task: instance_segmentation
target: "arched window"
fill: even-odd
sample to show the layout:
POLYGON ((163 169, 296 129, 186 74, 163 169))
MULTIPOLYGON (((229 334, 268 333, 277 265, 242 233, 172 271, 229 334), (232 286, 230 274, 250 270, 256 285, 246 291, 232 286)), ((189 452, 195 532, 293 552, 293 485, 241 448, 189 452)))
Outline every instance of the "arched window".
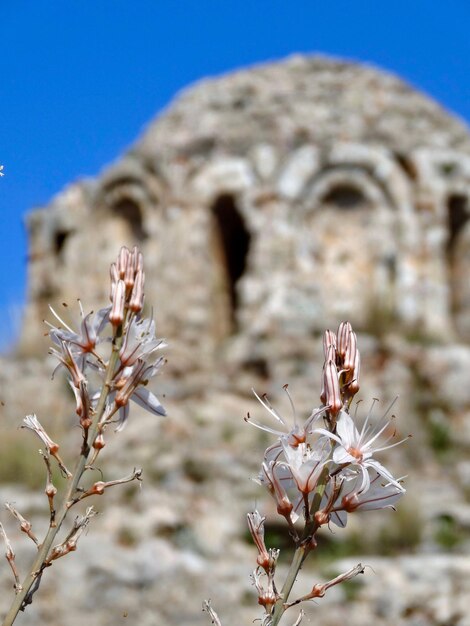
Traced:
POLYGON ((224 281, 227 289, 230 306, 230 319, 232 330, 236 330, 236 315, 238 303, 237 283, 245 272, 251 236, 246 227, 244 220, 237 207, 234 197, 229 194, 222 194, 215 201, 212 207, 212 214, 214 218, 216 237, 222 260, 225 277, 224 281))
POLYGON ((469 217, 469 202, 467 196, 463 194, 454 194, 449 196, 447 203, 448 225, 448 234, 446 250, 449 270, 450 298, 450 311, 460 338, 470 341, 470 319, 468 313, 470 309, 470 286, 468 278, 468 271, 470 260, 470 231, 468 227, 469 217))
POLYGON ((345 182, 334 185, 324 196, 323 201, 324 203, 333 205, 338 208, 345 209, 350 209, 359 208, 368 202, 361 190, 357 187, 351 184, 345 182))
POLYGON ((312 297, 322 316, 334 322, 349 318, 359 328, 366 328, 369 318, 378 321, 382 329, 395 314, 395 285, 397 270, 397 214, 393 207, 384 184, 368 172, 357 166, 340 165, 321 171, 313 182, 310 192, 310 202, 307 208, 304 237, 305 241, 304 248, 311 251, 310 255, 303 253, 302 262, 313 271, 310 286, 312 297), (339 297, 331 297, 335 291, 339 297))
POLYGON ((137 241, 143 241, 147 236, 143 224, 142 212, 139 204, 130 198, 124 197, 117 202, 112 208, 115 215, 123 219, 128 225, 133 237, 137 241))
POLYGON ((447 252, 452 253, 457 237, 470 217, 469 213, 468 198, 462 194, 453 194, 448 199, 447 207, 448 211, 448 222, 449 234, 447 242, 447 252))
POLYGON ((65 245, 68 238, 71 232, 67 230, 57 230, 54 235, 54 251, 57 257, 62 257, 65 245))

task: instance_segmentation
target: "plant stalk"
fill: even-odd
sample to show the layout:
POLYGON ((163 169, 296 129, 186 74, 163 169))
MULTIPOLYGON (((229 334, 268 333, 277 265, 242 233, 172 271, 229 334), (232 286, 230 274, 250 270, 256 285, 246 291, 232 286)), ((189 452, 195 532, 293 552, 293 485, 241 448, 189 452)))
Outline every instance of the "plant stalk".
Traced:
POLYGON ((281 591, 279 600, 276 602, 272 616, 272 620, 269 626, 277 626, 285 610, 284 605, 286 603, 306 555, 306 545, 300 545, 296 550, 285 581, 281 591))
POLYGON ((89 447, 87 454, 81 453, 73 470, 71 481, 63 499, 62 504, 56 516, 56 525, 50 527, 27 576, 22 583, 22 589, 16 596, 1 626, 12 626, 19 612, 25 608, 24 603, 37 577, 42 571, 52 544, 70 508, 68 503, 71 502, 84 472, 92 447, 93 442, 98 434, 99 424, 105 410, 107 398, 111 388, 111 384, 118 359, 119 352, 122 342, 122 325, 117 330, 113 342, 113 348, 109 361, 106 376, 88 437, 89 447))

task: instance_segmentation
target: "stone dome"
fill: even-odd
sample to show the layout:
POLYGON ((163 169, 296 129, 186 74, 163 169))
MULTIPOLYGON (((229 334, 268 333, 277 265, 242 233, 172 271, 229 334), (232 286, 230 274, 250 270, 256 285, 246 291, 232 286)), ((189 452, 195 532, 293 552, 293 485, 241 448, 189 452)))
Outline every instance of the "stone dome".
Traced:
POLYGON ((120 245, 139 245, 147 258, 149 298, 159 302, 159 318, 173 349, 173 364, 178 373, 222 371, 228 362, 238 372, 253 368, 262 375, 284 376, 283 363, 297 371, 310 361, 316 334, 346 318, 363 332, 378 332, 387 319, 409 333, 456 336, 470 341, 470 291, 466 271, 470 250, 470 134, 464 124, 396 77, 367 66, 324 58, 296 56, 279 63, 266 64, 200 83, 186 91, 152 123, 133 147, 94 180, 73 184, 43 209, 32 213, 29 219, 30 242, 29 297, 22 347, 29 352, 37 343, 49 302, 73 301, 82 292, 94 308, 108 298, 97 278, 97 269, 105 271, 120 245), (92 246, 96 254, 84 257, 82 251, 92 246))
POLYGON ((319 56, 293 56, 284 61, 256 66, 217 78, 204 80, 180 94, 165 113, 152 123, 135 148, 145 154, 154 154, 156 145, 169 152, 208 150, 211 145, 226 146, 242 152, 257 142, 268 142, 291 148, 300 143, 311 141, 318 145, 340 140, 368 144, 379 144, 399 154, 424 147, 470 151, 470 137, 466 126, 431 99, 395 76, 371 66, 319 56))

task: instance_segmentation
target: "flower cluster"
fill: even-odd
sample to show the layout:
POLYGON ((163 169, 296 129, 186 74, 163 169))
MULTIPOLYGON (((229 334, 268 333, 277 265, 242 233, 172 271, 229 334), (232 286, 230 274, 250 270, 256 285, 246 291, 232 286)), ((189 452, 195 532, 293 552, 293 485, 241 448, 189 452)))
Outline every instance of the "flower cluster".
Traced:
MULTIPOLYGON (((360 427, 357 424, 357 415, 352 416, 350 412, 351 401, 359 389, 360 359, 356 336, 349 323, 340 324, 337 333, 327 330, 324 335, 324 362, 322 380, 321 405, 313 411, 304 423, 299 423, 287 388, 285 388, 293 409, 293 424, 289 424, 265 397, 254 394, 277 423, 276 428, 253 421, 248 414, 246 421, 276 436, 276 441, 266 450, 257 481, 267 489, 275 501, 278 513, 285 518, 297 548, 303 554, 298 566, 317 544, 315 536, 320 527, 332 523, 342 527, 346 526, 348 514, 361 510, 392 508, 405 492, 400 479, 396 479, 375 457, 377 453, 400 444, 403 440, 390 442, 396 434, 389 408, 377 423, 373 416, 375 401, 360 427)), ((259 551, 255 581, 260 603, 266 608, 266 624, 276 624, 284 610, 297 602, 286 605, 289 589, 277 594, 274 582, 275 559, 262 541, 264 519, 256 512, 248 516, 250 532, 259 551), (259 579, 261 574, 266 574, 267 586, 262 586, 259 579)), ((350 577, 350 573, 335 580, 334 585, 350 577)), ((356 566, 354 575, 363 571, 362 566, 356 566)), ((331 585, 331 581, 321 587, 325 590, 331 585)))
POLYGON ((26 416, 22 427, 35 433, 44 448, 40 452, 46 467, 46 494, 50 513, 49 528, 43 540, 39 541, 33 533, 29 522, 11 505, 6 506, 21 528, 36 545, 37 555, 26 578, 21 583, 15 561, 15 555, 4 528, 0 523, 0 533, 6 545, 6 557, 14 575, 16 595, 3 626, 11 626, 18 613, 30 603, 40 584, 43 572, 59 558, 76 550, 78 540, 95 514, 93 507, 88 508, 84 516, 77 516, 65 540, 54 546, 54 541, 71 508, 89 496, 102 495, 108 488, 135 481, 141 481, 142 470, 136 468, 123 478, 90 483, 83 479, 92 468, 105 444, 105 431, 112 423, 121 431, 129 417, 129 404, 131 400, 156 415, 165 416, 165 410, 158 399, 148 388, 149 381, 157 374, 165 360, 158 354, 165 345, 164 341, 156 337, 154 321, 143 316, 145 275, 143 269, 143 257, 136 246, 131 251, 124 246, 110 269, 110 305, 94 313, 85 314, 79 301, 81 322, 78 330, 74 330, 51 308, 56 321, 54 325, 49 323, 49 334, 53 344, 50 353, 57 358, 59 367, 64 369, 75 398, 75 410, 84 436, 73 471, 69 471, 59 454, 59 444, 54 441, 34 414, 26 416), (60 494, 53 483, 52 461, 56 461, 67 483, 60 494), (60 505, 56 504, 59 495, 60 505))
POLYGON ((132 251, 122 247, 116 262, 111 265, 110 272, 111 281, 110 294, 111 305, 96 312, 85 315, 80 302, 81 323, 79 332, 74 331, 51 309, 60 326, 50 325, 50 337, 55 345, 50 351, 68 372, 70 385, 75 395, 76 407, 85 440, 98 404, 106 391, 106 401, 95 440, 89 443, 97 448, 103 448, 103 433, 107 424, 113 421, 117 423, 117 430, 123 430, 129 415, 129 399, 155 414, 165 416, 165 411, 159 400, 147 387, 149 380, 154 377, 164 363, 164 359, 155 355, 166 345, 163 340, 156 337, 154 320, 142 317, 145 278, 142 255, 136 246, 132 251), (98 350, 98 345, 112 340, 112 353, 115 363, 110 372, 110 358, 105 360, 98 350), (92 389, 87 370, 98 376, 98 391, 92 389))

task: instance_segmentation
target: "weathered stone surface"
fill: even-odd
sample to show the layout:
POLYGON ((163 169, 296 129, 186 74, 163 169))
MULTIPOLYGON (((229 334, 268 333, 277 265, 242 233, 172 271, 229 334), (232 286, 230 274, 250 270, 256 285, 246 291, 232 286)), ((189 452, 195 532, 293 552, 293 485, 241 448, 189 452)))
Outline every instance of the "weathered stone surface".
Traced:
MULTIPOLYGON (((34 411, 59 436, 66 455, 81 438, 62 376, 47 384, 54 363, 47 358, 43 322, 51 302, 69 319, 78 319, 77 297, 94 310, 107 301, 107 269, 122 244, 141 246, 146 260, 147 302, 154 306, 159 332, 169 340, 168 367, 158 382, 171 418, 163 421, 137 412, 123 435, 112 437, 103 470, 112 479, 142 463, 146 480, 143 491, 113 492, 95 503, 104 513, 93 521, 89 536, 83 538, 77 554, 51 568, 40 594, 23 618, 23 623, 80 626, 86 621, 107 625, 131 622, 146 625, 207 624, 199 605, 208 595, 227 618, 223 623, 249 623, 260 614, 247 576, 254 566, 254 549, 246 543, 245 513, 256 505, 271 514, 274 506, 248 478, 256 474, 266 438, 241 420, 247 411, 262 421, 263 411, 250 394, 251 387, 268 392, 284 415, 292 410, 280 387, 288 382, 299 415, 307 415, 318 402, 323 330, 347 317, 360 333, 363 399, 381 398, 384 408, 399 394, 397 432, 404 437, 412 431, 414 438, 391 457, 391 464, 408 474, 408 497, 395 515, 367 518, 367 539, 378 549, 387 543, 396 551, 421 550, 424 554, 386 558, 357 556, 374 567, 357 589, 335 590, 307 613, 325 625, 348 624, 468 625, 464 607, 470 563, 468 498, 470 474, 466 457, 470 443, 470 283, 468 276, 470 253, 470 132, 459 120, 395 77, 369 67, 318 57, 293 57, 283 62, 254 68, 202 83, 183 93, 124 156, 94 180, 75 183, 27 218, 30 242, 29 297, 18 353, 3 361, 0 373, 5 428, 15 429, 23 415, 34 411), (460 551, 459 557, 442 554, 446 548, 460 551)), ((27 490, 1 486, 0 500, 15 500, 39 530, 46 523, 39 499, 27 490)), ((337 565, 304 571, 298 593, 305 593, 337 565)), ((365 520, 358 518, 347 526, 346 541, 363 540, 365 520)), ((8 526, 23 568, 28 558, 27 542, 8 526)), ((1 572, 0 614, 6 605, 11 584, 6 566, 1 572)), ((0 440, 2 460, 16 450, 17 437, 0 440)), ((37 478, 28 467, 23 478, 33 484, 37 478)))

